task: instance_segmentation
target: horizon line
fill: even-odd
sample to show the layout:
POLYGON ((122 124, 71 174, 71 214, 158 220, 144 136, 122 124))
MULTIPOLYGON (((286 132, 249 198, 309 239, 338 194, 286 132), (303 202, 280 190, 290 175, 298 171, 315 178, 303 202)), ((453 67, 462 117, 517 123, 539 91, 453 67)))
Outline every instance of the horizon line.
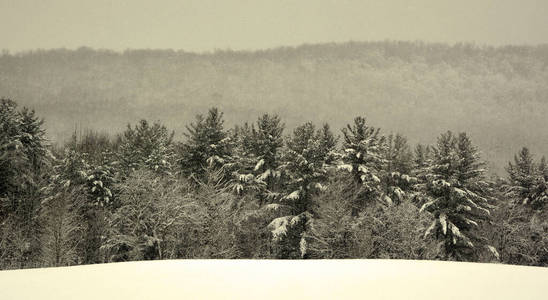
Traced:
POLYGON ((83 45, 76 47, 69 47, 63 46, 48 48, 35 47, 15 51, 10 49, 4 48, 1 49, 0 57, 5 56, 14 56, 31 54, 34 52, 48 52, 61 50, 74 52, 84 50, 90 50, 100 52, 106 52, 118 54, 122 54, 132 51, 172 51, 178 53, 201 55, 209 55, 219 53, 226 53, 255 54, 265 52, 280 50, 296 50, 300 48, 308 47, 332 45, 337 46, 352 44, 364 45, 367 44, 396 43, 417 44, 453 47, 458 45, 469 46, 481 50, 488 49, 521 48, 529 48, 548 47, 548 42, 536 43, 495 44, 491 43, 481 43, 477 41, 455 41, 451 42, 445 41, 433 41, 417 39, 413 40, 383 39, 385 40, 349 40, 345 41, 305 42, 299 44, 287 45, 282 45, 265 48, 238 48, 222 47, 199 51, 193 50, 186 50, 183 48, 150 48, 145 47, 141 48, 133 48, 129 47, 121 49, 83 45))

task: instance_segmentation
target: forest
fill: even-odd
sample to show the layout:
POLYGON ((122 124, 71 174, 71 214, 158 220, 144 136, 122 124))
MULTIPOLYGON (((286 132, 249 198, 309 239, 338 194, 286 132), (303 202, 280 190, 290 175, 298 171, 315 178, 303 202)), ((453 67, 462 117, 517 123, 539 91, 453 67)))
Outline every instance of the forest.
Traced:
POLYGON ((202 54, 175 50, 131 49, 121 52, 83 47, 77 50, 55 49, 0 54, 0 97, 15 99, 20 105, 34 108, 40 116, 46 119, 44 126, 50 139, 61 144, 69 140, 73 131, 89 128, 114 135, 124 130, 127 123, 136 123, 139 119, 158 120, 176 133, 175 138, 182 140, 186 122, 213 106, 224 111, 227 127, 254 120, 255 116, 268 112, 282 116, 289 131, 308 119, 318 124, 327 122, 334 128, 342 128, 359 112, 366 112, 369 121, 387 132, 399 132, 407 137, 410 143, 434 144, 441 131, 466 132, 477 144, 488 163, 490 172, 503 176, 507 162, 524 144, 534 153, 548 153, 548 130, 544 130, 548 113, 548 46, 491 46, 394 41, 314 44, 252 51, 220 50, 202 54))
POLYGON ((43 121, 35 111, 3 98, 0 105, 0 268, 5 269, 29 268, 143 260, 205 258, 220 259, 311 259, 376 258, 483 262, 538 266, 548 266, 548 219, 545 205, 548 199, 548 169, 545 157, 523 146, 506 165, 503 177, 490 173, 475 143, 466 132, 440 131, 436 141, 430 144, 413 144, 402 134, 386 132, 369 121, 368 116, 359 113, 340 128, 331 127, 328 123, 303 122, 287 130, 283 116, 272 113, 259 113, 253 121, 227 126, 222 109, 212 106, 189 120, 180 119, 186 130, 176 133, 159 121, 140 120, 117 133, 107 133, 93 129, 78 131, 64 144, 50 143, 43 121))

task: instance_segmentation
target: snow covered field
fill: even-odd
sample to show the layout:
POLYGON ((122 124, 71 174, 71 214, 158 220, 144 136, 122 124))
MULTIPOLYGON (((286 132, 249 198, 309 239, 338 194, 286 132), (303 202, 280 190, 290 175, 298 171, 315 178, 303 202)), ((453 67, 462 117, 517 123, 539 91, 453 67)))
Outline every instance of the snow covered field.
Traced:
POLYGON ((492 264, 441 262, 427 261, 379 260, 281 261, 217 260, 174 260, 162 261, 132 262, 57 268, 5 271, 0 271, 0 299, 239 299, 548 299, 548 268, 527 267, 492 264))

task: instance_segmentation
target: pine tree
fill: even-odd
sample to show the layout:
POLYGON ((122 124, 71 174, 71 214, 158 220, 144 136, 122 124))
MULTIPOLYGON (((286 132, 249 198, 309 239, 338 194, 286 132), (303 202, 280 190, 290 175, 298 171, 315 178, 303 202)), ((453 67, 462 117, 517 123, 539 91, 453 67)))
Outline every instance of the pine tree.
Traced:
POLYGON ((251 126, 246 122, 242 127, 236 126, 231 130, 229 132, 229 139, 233 142, 232 155, 228 159, 223 161, 222 168, 229 178, 228 183, 234 193, 240 195, 252 192, 258 193, 265 188, 265 184, 257 180, 253 173, 253 168, 257 163, 257 159, 251 149, 251 126))
POLYGON ((508 180, 509 182, 506 188, 507 194, 520 203, 524 205, 529 205, 535 209, 542 209, 548 200, 548 191, 546 163, 544 157, 540 160, 539 165, 535 164, 534 159, 528 148, 524 147, 514 157, 514 163, 509 162, 507 170, 509 176, 508 180))
POLYGON ((134 128, 129 125, 126 130, 120 138, 119 155, 119 161, 126 177, 131 172, 143 167, 145 167, 159 174, 171 174, 172 168, 172 161, 174 157, 173 140, 174 132, 169 132, 167 128, 158 122, 154 122, 151 126, 147 120, 141 120, 134 128))
POLYGON ((228 133, 224 129, 223 113, 214 107, 209 110, 206 119, 201 115, 197 115, 195 122, 186 127, 188 132, 185 135, 187 139, 180 147, 180 157, 179 162, 182 174, 186 176, 192 177, 196 180, 200 181, 204 180, 205 170, 210 166, 217 166, 222 167, 231 154, 233 144, 230 140, 228 133))
POLYGON ((14 101, 7 99, 1 99, 0 106, 0 198, 1 202, 0 211, 0 215, 4 218, 9 214, 15 212, 19 207, 21 192, 30 182, 31 170, 22 141, 23 135, 22 128, 22 121, 20 115, 17 110, 17 105, 14 101))
POLYGON ((433 155, 430 161, 429 172, 426 176, 426 183, 422 185, 424 200, 421 211, 425 210, 433 214, 434 220, 425 233, 425 237, 432 233, 438 239, 445 259, 470 260, 477 254, 477 250, 484 246, 496 256, 499 256, 494 247, 487 245, 479 230, 480 222, 489 220, 492 199, 491 194, 491 186, 485 177, 484 163, 480 161, 479 154, 465 133, 455 136, 449 131, 440 136, 436 146, 432 148, 433 155))
POLYGON ((326 163, 329 153, 335 148, 325 148, 325 143, 319 137, 324 134, 320 131, 316 132, 315 127, 312 123, 308 122, 294 129, 292 136, 287 139, 287 148, 283 159, 284 163, 282 167, 284 174, 288 180, 286 183, 289 193, 284 199, 296 200, 294 203, 295 214, 297 214, 310 210, 310 195, 316 190, 322 190, 321 184, 327 177, 327 167, 326 163))
POLYGON ((275 219, 269 224, 277 250, 276 256, 280 258, 294 258, 307 256, 307 229, 312 221, 314 210, 312 199, 313 194, 324 190, 323 183, 327 180, 329 155, 334 149, 333 135, 326 126, 317 131, 312 123, 308 122, 295 128, 291 136, 287 138, 286 147, 283 157, 283 163, 280 167, 285 180, 286 194, 280 199, 282 205, 276 204, 275 209, 290 207, 291 214, 275 219))
POLYGON ((419 144, 415 147, 414 152, 413 169, 411 173, 421 182, 426 182, 426 177, 425 177, 428 173, 429 164, 432 158, 431 146, 419 144))
POLYGON ((279 177, 279 172, 275 172, 280 163, 281 149, 283 146, 283 132, 285 125, 281 123, 281 121, 278 115, 263 114, 256 122, 257 127, 252 127, 251 143, 253 154, 258 160, 254 168, 254 171, 259 173, 258 178, 266 183, 268 190, 274 190, 275 178, 279 177))
MULTIPOLYGON (((0 225, 0 230, 14 230, 2 227, 6 224, 16 227, 19 234, 17 238, 21 255, 18 259, 21 266, 35 263, 40 249, 38 218, 40 207, 40 201, 42 197, 41 188, 50 167, 50 155, 43 128, 43 121, 38 119, 34 112, 24 107, 20 110, 17 109, 17 103, 8 99, 0 99, 0 225)), ((0 247, 12 247, 12 241, 0 242, 0 247)))
POLYGON ((330 127, 328 123, 324 123, 322 127, 318 131, 317 138, 320 142, 320 151, 325 155, 325 159, 326 163, 330 164, 334 162, 338 156, 335 152, 337 145, 339 137, 335 137, 334 133, 332 132, 330 127))
MULTIPOLYGON (((81 223, 77 225, 81 237, 76 250, 80 262, 87 263, 97 263, 103 261, 100 249, 102 245, 106 228, 105 218, 109 211, 115 206, 116 192, 116 184, 122 179, 118 171, 120 169, 115 159, 116 155, 109 150, 112 146, 107 136, 102 137, 90 131, 80 138, 75 133, 70 141, 65 147, 64 152, 59 155, 55 162, 48 186, 44 188, 44 193, 48 196, 43 200, 46 207, 42 217, 44 227, 62 225, 73 227, 70 220, 76 217, 81 223), (71 197, 77 193, 78 197, 71 197), (61 212, 56 212, 57 208, 61 212)), ((53 234, 59 231, 54 228, 48 228, 49 232, 53 234)))
POLYGON ((538 165, 538 178, 537 176, 535 195, 534 197, 536 200, 533 206, 538 209, 542 209, 548 202, 548 169, 544 155, 540 161, 538 165))
POLYGON ((246 123, 243 127, 236 127, 234 131, 233 141, 235 141, 235 145, 232 156, 235 167, 232 175, 234 189, 239 193, 245 190, 251 190, 256 191, 262 203, 268 198, 272 198, 277 188, 275 185, 280 176, 280 171, 277 169, 280 163, 281 149, 283 145, 283 140, 282 135, 284 127, 277 115, 262 114, 258 119, 256 123, 250 126, 246 123))
POLYGON ((541 174, 545 181, 548 181, 548 166, 546 161, 546 157, 544 155, 540 160, 538 168, 540 174, 541 174))
POLYGON ((384 150, 383 152, 385 163, 381 173, 382 175, 383 197, 384 201, 390 205, 394 203, 399 204, 403 201, 406 194, 411 188, 413 184, 417 182, 416 178, 410 176, 412 170, 413 156, 406 138, 399 134, 394 135, 390 134, 386 140, 384 150))
POLYGON ((23 145, 30 164, 34 173, 41 174, 43 168, 49 167, 49 159, 51 156, 45 136, 45 131, 43 128, 44 121, 37 117, 34 110, 29 110, 28 108, 24 107, 21 112, 21 129, 22 135, 21 142, 23 145))
POLYGON ((353 206, 352 215, 357 216, 359 211, 363 209, 367 203, 379 200, 382 192, 380 185, 380 173, 385 160, 382 154, 384 143, 384 138, 380 134, 380 129, 367 126, 365 117, 355 117, 353 125, 348 124, 342 131, 344 137, 342 159, 343 164, 339 165, 340 168, 351 172, 354 181, 357 185, 360 191, 359 195, 353 206))
POLYGON ((514 165, 510 161, 508 164, 507 171, 509 175, 509 180, 516 185, 520 187, 520 191, 514 191, 515 195, 517 196, 525 202, 529 201, 529 197, 534 181, 534 163, 532 155, 527 147, 523 147, 514 158, 514 165))

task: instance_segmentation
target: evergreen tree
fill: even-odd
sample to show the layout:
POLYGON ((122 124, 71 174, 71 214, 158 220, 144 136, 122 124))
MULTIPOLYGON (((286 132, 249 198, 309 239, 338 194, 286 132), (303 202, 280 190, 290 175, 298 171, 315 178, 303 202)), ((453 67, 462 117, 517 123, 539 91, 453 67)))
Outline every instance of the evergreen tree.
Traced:
POLYGON ((5 218, 7 214, 15 212, 19 206, 21 190, 30 183, 31 168, 29 168, 28 159, 25 154, 22 142, 23 134, 21 129, 22 121, 20 115, 17 110, 17 105, 14 101, 7 99, 1 99, 0 106, 0 196, 2 202, 0 207, 1 211, 1 216, 5 218))
POLYGON ((424 183, 427 181, 426 177, 430 171, 429 169, 429 165, 432 158, 432 154, 431 147, 427 145, 418 144, 414 150, 414 157, 412 175, 416 177, 419 182, 424 183))
POLYGON ((3 199, 0 208, 0 213, 9 211, 13 212, 17 211, 29 221, 38 208, 39 204, 39 188, 44 175, 50 166, 50 154, 45 137, 45 133, 42 128, 43 122, 36 117, 34 112, 24 108, 20 111, 17 110, 17 105, 14 101, 7 99, 1 99, 0 108, 0 199, 3 199))
POLYGON ((326 163, 330 164, 334 162, 338 156, 335 152, 339 137, 335 137, 334 133, 332 132, 328 123, 324 123, 322 127, 318 130, 317 137, 320 143, 320 152, 324 154, 326 163))
POLYGON ((179 162, 182 174, 192 177, 196 180, 200 181, 204 180, 205 174, 205 170, 211 165, 223 166, 231 154, 232 146, 228 133, 224 129, 223 113, 214 107, 209 110, 206 119, 201 115, 197 115, 195 122, 186 127, 188 132, 185 135, 187 139, 180 147, 180 157, 179 162))
MULTIPOLYGON (((100 249, 104 241, 106 226, 105 219, 111 209, 116 206, 115 202, 116 196, 115 186, 122 179, 115 158, 116 154, 110 151, 113 146, 107 136, 101 136, 89 130, 83 136, 79 137, 74 133, 71 140, 56 160, 48 186, 44 190, 48 197, 44 200, 47 207, 43 213, 42 218, 44 225, 51 234, 58 233, 58 229, 47 227, 49 226, 67 225, 67 230, 73 225, 68 225, 76 215, 80 223, 78 233, 81 237, 76 250, 80 261, 84 263, 98 263, 104 261, 100 249), (78 197, 71 197, 77 193, 78 197)), ((121 169, 122 173, 127 170, 121 169)))
POLYGON ((548 182, 548 167, 545 156, 543 156, 540 161, 538 167, 539 172, 546 182, 548 182))
POLYGON ((418 170, 422 169, 428 166, 428 162, 430 158, 431 149, 430 146, 426 146, 421 144, 419 144, 415 147, 414 154, 414 167, 417 171, 418 170))
POLYGON ((328 154, 334 149, 334 145, 329 148, 325 148, 326 142, 321 138, 324 134, 321 128, 318 132, 312 123, 308 122, 294 129, 292 136, 287 139, 287 148, 284 154, 282 170, 287 179, 286 185, 289 193, 284 199, 296 200, 293 205, 295 214, 311 210, 310 201, 311 193, 322 188, 321 183, 327 179, 327 166, 328 154))
POLYGON ((263 114, 256 122, 257 127, 252 127, 251 143, 253 154, 258 160, 253 170, 258 173, 258 178, 266 183, 268 190, 273 191, 276 178, 279 178, 279 172, 276 171, 280 163, 281 149, 283 146, 283 136, 282 136, 285 125, 281 123, 279 116, 275 115, 263 114))
POLYGON ((535 209, 542 209, 548 200, 548 191, 546 163, 544 157, 540 160, 539 165, 535 164, 533 157, 528 148, 524 147, 514 157, 514 163, 509 162, 507 169, 509 182, 506 188, 507 194, 520 203, 525 205, 529 205, 535 209))
POLYGON ((422 185, 422 191, 425 198, 420 211, 427 210, 433 215, 434 219, 430 227, 426 230, 425 235, 434 234, 435 238, 440 240, 440 248, 446 259, 469 260, 478 254, 478 250, 484 247, 497 256, 496 249, 487 244, 479 229, 481 222, 489 220, 492 199, 491 194, 491 186, 484 176, 484 163, 480 161, 479 154, 465 133, 455 136, 449 131, 440 136, 436 146, 432 148, 433 155, 430 161, 429 174, 426 175, 426 183, 422 185))
POLYGON ((222 168, 229 178, 228 183, 232 190, 238 195, 242 195, 253 191, 258 192, 262 191, 265 187, 264 183, 257 180, 253 173, 254 166, 257 164, 257 159, 251 149, 251 126, 246 122, 243 127, 235 126, 233 130, 229 131, 229 139, 233 142, 232 155, 225 160, 222 161, 222 168))
POLYGON ((151 126, 147 120, 141 120, 134 128, 129 125, 121 137, 119 149, 119 159, 122 169, 126 176, 131 172, 143 167, 145 167, 159 174, 171 174, 172 168, 172 160, 174 159, 173 140, 174 132, 169 132, 166 127, 158 122, 154 122, 151 126))
POLYGON ((382 175, 383 197, 384 201, 390 205, 394 203, 399 204, 403 201, 406 194, 411 188, 413 184, 417 182, 416 178, 410 176, 413 164, 413 156, 406 138, 399 134, 394 135, 390 134, 386 140, 383 154, 384 154, 385 165, 382 169, 382 175))
POLYGON ((34 110, 29 110, 28 108, 24 107, 21 112, 21 131, 22 135, 21 142, 23 145, 33 172, 37 174, 43 174, 42 169, 49 167, 49 158, 51 158, 51 153, 47 147, 48 145, 45 136, 45 130, 42 128, 44 121, 37 117, 34 110))
POLYGON ((538 167, 538 178, 537 176, 535 195, 534 197, 536 200, 533 206, 538 209, 543 209, 548 201, 548 169, 544 155, 540 161, 538 167))
POLYGON ((284 127, 277 115, 262 114, 258 119, 255 125, 250 126, 246 123, 243 127, 236 127, 234 139, 236 145, 233 152, 233 160, 236 161, 236 169, 233 173, 234 188, 239 192, 250 189, 258 192, 262 203, 267 198, 271 198, 277 188, 275 185, 281 174, 277 169, 280 163, 281 149, 283 145, 283 140, 282 135, 284 127))
POLYGON ((16 102, 8 99, 0 99, 0 230, 15 231, 16 234, 5 241, 0 240, 0 248, 9 249, 17 249, 18 255, 13 257, 21 266, 36 263, 39 255, 40 248, 38 218, 40 207, 40 201, 42 197, 41 189, 45 176, 48 171, 51 154, 46 143, 44 130, 42 128, 43 122, 36 117, 34 112, 24 108, 18 111, 16 102))
POLYGON ((380 129, 367 126, 365 117, 355 117, 353 125, 348 124, 342 131, 344 137, 342 159, 343 164, 339 165, 340 168, 351 172, 354 181, 357 185, 360 191, 358 196, 353 205, 352 215, 357 216, 359 211, 363 209, 367 203, 380 199, 381 192, 380 181, 380 173, 385 162, 382 153, 384 145, 384 138, 380 134, 380 129))
MULTIPOLYGON (((273 235, 273 239, 276 244, 277 250, 275 255, 280 258, 307 257, 307 236, 306 231, 314 215, 314 209, 311 195, 324 189, 323 182, 327 179, 329 154, 336 145, 323 137, 333 137, 327 126, 317 131, 312 123, 308 122, 295 128, 291 136, 287 138, 286 147, 281 168, 285 180, 286 194, 280 200, 283 206, 290 207, 291 214, 274 219, 269 225, 273 235)), ((276 205, 276 209, 280 209, 280 205, 276 205)))

